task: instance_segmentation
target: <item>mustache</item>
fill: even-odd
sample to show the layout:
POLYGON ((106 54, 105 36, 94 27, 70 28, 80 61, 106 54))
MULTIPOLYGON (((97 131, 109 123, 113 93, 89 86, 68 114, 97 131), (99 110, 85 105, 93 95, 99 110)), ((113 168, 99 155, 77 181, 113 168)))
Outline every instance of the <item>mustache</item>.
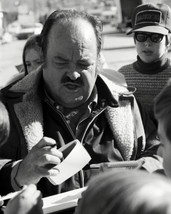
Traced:
POLYGON ((83 84, 83 82, 82 78, 77 78, 76 80, 72 80, 70 77, 66 76, 64 76, 61 81, 61 83, 66 84, 67 83, 71 83, 81 85, 83 84))

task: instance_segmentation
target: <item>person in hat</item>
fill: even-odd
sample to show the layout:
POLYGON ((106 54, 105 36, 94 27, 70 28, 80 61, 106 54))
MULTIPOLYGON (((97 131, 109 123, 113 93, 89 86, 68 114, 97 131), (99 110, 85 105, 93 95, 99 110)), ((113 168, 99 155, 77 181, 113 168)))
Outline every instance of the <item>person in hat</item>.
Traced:
POLYGON ((154 98, 161 90, 171 75, 171 64, 167 54, 170 43, 171 21, 171 10, 169 6, 165 4, 157 4, 150 3, 146 4, 142 4, 136 7, 132 17, 132 30, 126 34, 133 34, 133 37, 137 54, 137 60, 131 64, 123 66, 119 70, 125 77, 128 86, 132 86, 136 88, 135 96, 137 99, 141 108, 141 113, 146 116, 144 118, 147 118, 143 121, 147 132, 150 131, 154 131, 154 135, 157 130, 157 122, 154 117, 153 108, 153 102, 154 98))

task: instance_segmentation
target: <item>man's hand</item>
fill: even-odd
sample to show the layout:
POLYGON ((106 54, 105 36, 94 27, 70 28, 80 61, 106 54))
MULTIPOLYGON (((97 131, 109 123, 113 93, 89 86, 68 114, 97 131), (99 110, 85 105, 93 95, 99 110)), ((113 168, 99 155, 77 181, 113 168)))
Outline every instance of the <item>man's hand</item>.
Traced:
POLYGON ((39 214, 43 214, 42 206, 43 206, 42 196, 40 191, 38 191, 35 185, 32 184, 27 187, 20 193, 8 202, 7 206, 5 210, 5 214, 9 214, 13 213, 18 214, 33 214, 37 213, 39 214))
POLYGON ((56 141, 51 138, 45 137, 43 137, 31 150, 25 158, 24 158, 19 167, 18 172, 15 179, 16 179, 17 183, 21 186, 32 184, 37 184, 42 177, 46 177, 54 175, 56 175, 60 172, 54 167, 59 164, 63 157, 63 153, 56 149, 56 141))

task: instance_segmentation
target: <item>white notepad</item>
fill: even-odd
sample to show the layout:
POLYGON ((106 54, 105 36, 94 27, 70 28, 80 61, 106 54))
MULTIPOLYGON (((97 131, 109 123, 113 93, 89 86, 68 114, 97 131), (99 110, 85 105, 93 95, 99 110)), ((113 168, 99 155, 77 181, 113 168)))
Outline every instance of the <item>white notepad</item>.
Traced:
POLYGON ((44 214, 48 214, 54 212, 67 209, 69 208, 76 207, 79 199, 82 197, 82 192, 84 192, 85 191, 87 187, 83 187, 78 189, 55 195, 43 198, 43 210, 44 214))
POLYGON ((60 171, 59 172, 56 176, 51 176, 48 178, 51 183, 55 185, 58 185, 62 183, 66 180, 71 177, 79 171, 86 165, 87 165, 91 158, 88 152, 78 140, 75 140, 65 145, 59 149, 63 154, 64 159, 61 163, 54 167, 56 168, 60 171))

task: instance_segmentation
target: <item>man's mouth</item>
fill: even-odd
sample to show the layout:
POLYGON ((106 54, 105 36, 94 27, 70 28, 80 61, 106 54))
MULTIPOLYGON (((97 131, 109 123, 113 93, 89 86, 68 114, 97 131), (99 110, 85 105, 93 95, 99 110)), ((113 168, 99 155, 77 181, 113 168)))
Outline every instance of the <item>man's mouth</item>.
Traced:
POLYGON ((80 86, 79 84, 68 83, 64 85, 66 86, 65 87, 69 89, 70 90, 75 90, 81 87, 80 86))

